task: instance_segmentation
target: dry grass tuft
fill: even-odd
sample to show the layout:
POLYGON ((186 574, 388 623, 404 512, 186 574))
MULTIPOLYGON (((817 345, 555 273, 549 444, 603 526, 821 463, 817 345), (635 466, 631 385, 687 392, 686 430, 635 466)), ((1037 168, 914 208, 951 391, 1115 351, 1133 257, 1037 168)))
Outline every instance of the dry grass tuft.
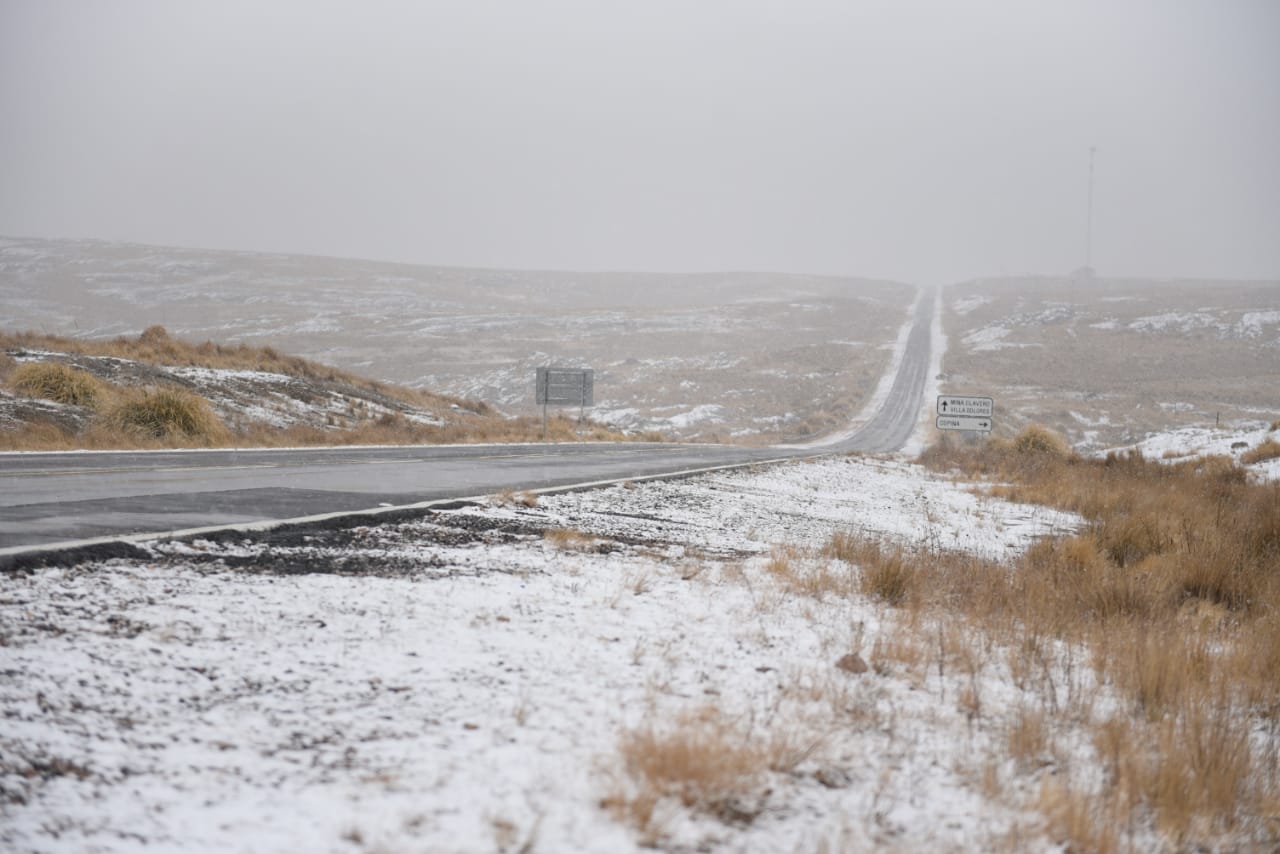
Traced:
POLYGON ((1240 458, 1241 463, 1248 465, 1280 457, 1280 443, 1273 438, 1268 438, 1263 442, 1242 454, 1240 458))
POLYGON ((1021 431, 1013 441, 1013 450, 1019 454, 1026 455, 1046 455, 1059 459, 1067 459, 1071 454, 1070 448, 1062 437, 1050 430, 1042 426, 1033 424, 1028 426, 1021 431))
POLYGON ((829 595, 847 597, 856 590, 856 576, 851 567, 842 566, 832 561, 825 550, 816 554, 793 544, 777 544, 772 546, 765 570, 788 590, 816 599, 829 595))
POLYGON ((545 530, 543 534, 544 540, 555 548, 566 551, 594 551, 599 541, 595 537, 576 530, 554 528, 545 530))
POLYGON ((149 440, 187 442, 204 445, 213 445, 228 439, 228 429, 215 417, 206 400, 187 392, 163 388, 144 392, 136 396, 127 397, 105 415, 105 422, 118 430, 149 440))
POLYGON ((859 591, 865 595, 875 597, 894 607, 914 601, 917 591, 918 574, 916 561, 907 555, 901 547, 887 547, 875 539, 849 532, 836 532, 826 544, 822 552, 828 556, 860 568, 859 591))
POLYGON ((496 500, 500 505, 509 506, 518 506, 528 508, 533 508, 537 506, 538 502, 538 497, 537 493, 530 491, 518 491, 510 489, 506 489, 496 495, 496 500))
POLYGON ((789 744, 755 738, 750 731, 711 705, 681 715, 668 725, 648 725, 624 734, 618 745, 623 767, 631 783, 628 792, 606 798, 604 805, 643 834, 653 836, 659 805, 667 799, 726 822, 748 823, 762 810, 767 793, 766 776, 772 766, 786 758, 774 755, 778 743, 789 749, 789 744))
POLYGON ((63 404, 92 408, 99 403, 103 396, 102 383, 89 373, 59 362, 26 362, 13 369, 9 379, 11 387, 20 394, 51 400, 63 404))
POLYGON ((863 565, 862 582, 862 589, 865 594, 878 598, 892 606, 904 605, 914 598, 918 590, 920 575, 915 561, 908 558, 901 549, 883 553, 872 563, 863 565))
POLYGON ((1013 718, 1008 726, 1006 738, 1008 754, 1023 771, 1032 770, 1046 763, 1045 757, 1050 747, 1050 731, 1046 715, 1043 709, 1022 706, 1017 709, 1013 718))

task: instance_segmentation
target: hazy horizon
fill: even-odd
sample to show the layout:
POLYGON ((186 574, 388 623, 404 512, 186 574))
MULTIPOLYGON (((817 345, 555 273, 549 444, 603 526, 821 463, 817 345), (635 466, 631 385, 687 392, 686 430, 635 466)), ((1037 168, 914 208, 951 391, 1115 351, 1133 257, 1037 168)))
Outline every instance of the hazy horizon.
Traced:
POLYGON ((1096 147, 1091 261, 1101 276, 1280 280, 1280 5, 1262 0, 1044 4, 1004 2, 736 2, 605 4, 576 0, 363 3, 115 2, 0 0, 0 184, 0 234, 34 238, 92 239, 199 249, 315 255, 451 267, 589 272, 776 272, 863 277, 932 284, 1001 275, 1062 275, 1085 264, 1090 148, 1096 147))

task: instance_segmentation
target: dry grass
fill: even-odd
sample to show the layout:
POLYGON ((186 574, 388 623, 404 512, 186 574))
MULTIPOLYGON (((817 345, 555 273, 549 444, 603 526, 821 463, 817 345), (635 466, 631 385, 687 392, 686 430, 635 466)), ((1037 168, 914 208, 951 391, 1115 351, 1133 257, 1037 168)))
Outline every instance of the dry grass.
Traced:
POLYGON ((596 537, 579 531, 568 529, 553 528, 544 531, 543 536, 545 541, 557 549, 565 551, 571 551, 586 552, 595 550, 600 541, 596 537))
POLYGON ((732 823, 750 823, 763 809, 768 794, 767 775, 773 769, 785 770, 805 754, 792 740, 764 738, 713 706, 704 706, 681 714, 665 724, 651 723, 623 734, 618 747, 627 782, 601 804, 624 822, 636 828, 647 843, 657 845, 663 834, 663 806, 675 804, 732 823))
POLYGON ((538 494, 531 491, 518 491, 511 489, 507 489, 497 494, 496 499, 497 503, 506 506, 518 506, 528 508, 536 507, 538 503, 538 494))
MULTIPOLYGON (((1280 762, 1275 745, 1274 724, 1280 713, 1280 485, 1252 483, 1230 460, 1215 459, 1173 464, 1146 461, 1135 455, 1114 455, 1096 461, 1071 454, 1036 431, 1011 441, 993 440, 975 448, 944 442, 923 455, 930 465, 1003 481, 998 494, 1079 512, 1089 523, 1076 535, 1042 541, 1010 567, 955 555, 912 555, 918 596, 911 607, 954 620, 960 615, 1006 647, 1014 682, 1059 712, 1093 729, 1095 749, 1107 772, 1100 786, 1062 780, 1046 783, 1037 802, 1056 838, 1076 850, 1115 850, 1135 826, 1149 821, 1176 848, 1217 847, 1244 839, 1267 838, 1266 821, 1280 802, 1280 762), (1086 650, 1100 685, 1111 687, 1129 705, 1123 714, 1098 721, 1091 716, 1094 693, 1062 680, 1055 644, 1086 650)), ((1021 763, 1036 755, 1047 736, 1038 713, 1023 710, 1009 726, 1008 754, 1021 763)))
POLYGON ((10 372, 8 379, 10 386, 19 394, 51 400, 58 403, 93 408, 103 397, 102 383, 89 373, 64 364, 53 362, 27 362, 18 366, 10 372))
POLYGON ((1241 463, 1248 465, 1280 457, 1280 443, 1273 438, 1268 438, 1263 442, 1243 453, 1240 458, 1241 463))
POLYGON ((30 332, 0 333, 0 350, 33 350, 124 359, 155 365, 258 371, 285 375, 309 381, 339 383, 379 394, 384 394, 412 405, 433 409, 453 406, 478 415, 494 415, 492 408, 481 402, 378 382, 303 358, 282 354, 271 347, 228 346, 208 341, 197 344, 172 338, 162 326, 154 325, 135 338, 123 337, 106 340, 75 339, 30 332))
MULTIPOLYGON (((582 425, 564 416, 549 417, 545 429, 540 417, 506 418, 482 403, 367 380, 301 358, 285 356, 271 348, 229 347, 208 342, 197 345, 172 338, 158 325, 133 338, 87 341, 26 333, 0 335, 0 348, 19 352, 40 351, 132 360, 141 364, 248 370, 287 375, 312 384, 316 396, 325 397, 334 391, 355 399, 359 408, 339 422, 331 414, 325 426, 300 424, 284 428, 260 423, 234 424, 230 429, 199 429, 189 418, 182 429, 161 428, 140 410, 137 390, 105 380, 60 361, 18 363, 5 353, 0 368, 17 393, 96 409, 108 415, 85 425, 69 419, 31 421, 16 430, 0 430, 0 448, 11 450, 54 450, 218 445, 236 447, 284 447, 365 444, 427 444, 606 441, 626 441, 632 438, 591 422, 582 425), (429 412, 445 423, 423 423, 396 411, 362 416, 365 399, 380 401, 387 407, 429 412)), ((661 437, 646 435, 644 440, 661 441, 661 437)))
POLYGON ((105 415, 105 421, 122 434, 135 436, 143 443, 149 442, 195 444, 208 446, 225 443, 230 434, 226 427, 218 420, 205 400, 193 394, 179 390, 160 388, 125 398, 105 415))
POLYGON ((455 405, 478 414, 491 413, 491 409, 484 403, 409 389, 377 382, 299 357, 281 354, 272 347, 227 346, 209 341, 195 344, 171 337, 163 326, 153 325, 135 338, 126 337, 104 340, 75 339, 30 332, 0 334, 0 350, 45 350, 55 352, 117 358, 158 365, 258 371, 281 374, 311 381, 341 382, 360 388, 400 397, 408 397, 407 402, 430 406, 455 405))
POLYGON ((887 547, 875 539, 846 532, 836 532, 824 547, 824 554, 860 568, 859 589, 865 595, 877 598, 892 606, 901 606, 913 600, 918 592, 917 561, 910 558, 901 547, 887 547))

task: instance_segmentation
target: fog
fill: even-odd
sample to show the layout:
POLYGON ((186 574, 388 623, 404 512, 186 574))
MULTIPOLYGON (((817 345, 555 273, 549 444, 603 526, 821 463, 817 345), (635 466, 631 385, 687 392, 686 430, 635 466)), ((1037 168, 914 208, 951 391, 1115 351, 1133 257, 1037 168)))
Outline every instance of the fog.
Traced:
POLYGON ((1120 2, 699 2, 570 0, 431 2, 168 2, 0 2, 0 235, 110 239, 184 246, 323 254, 448 265, 583 270, 689 271, 748 270, 867 275, 928 283, 1024 272, 1064 273, 1085 263, 1090 149, 1096 146, 1092 262, 1102 275, 1280 277, 1280 5, 1271 0, 1120 2))

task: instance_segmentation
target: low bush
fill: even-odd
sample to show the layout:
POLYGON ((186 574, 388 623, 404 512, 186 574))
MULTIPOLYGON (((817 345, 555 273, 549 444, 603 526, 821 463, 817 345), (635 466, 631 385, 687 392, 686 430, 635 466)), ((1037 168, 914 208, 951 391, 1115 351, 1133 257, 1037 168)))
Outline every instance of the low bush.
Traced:
POLYGON ((220 422, 204 399, 185 391, 170 389, 156 389, 124 400, 108 413, 105 422, 121 431, 154 440, 187 442, 206 445, 227 441, 228 433, 226 427, 220 422))
POLYGON ((93 408, 102 398, 102 384, 89 373, 59 362, 26 362, 14 369, 10 377, 11 388, 22 394, 54 401, 59 403, 93 408))
POLYGON ((1268 438, 1267 440, 1244 452, 1240 458, 1241 463, 1248 465, 1280 457, 1280 443, 1273 438, 1268 438))
POLYGON ((655 846, 662 834, 657 808, 667 798, 685 807, 730 822, 749 822, 761 811, 768 793, 766 778, 776 759, 777 743, 759 738, 714 707, 709 706, 685 712, 664 725, 650 725, 625 733, 619 742, 619 753, 630 784, 622 791, 604 799, 603 805, 641 832, 655 846))
POLYGON ((1071 453, 1070 448, 1062 437, 1050 430, 1039 425, 1032 424, 1023 429, 1013 441, 1012 446, 1014 451, 1023 455, 1035 454, 1051 456, 1063 460, 1067 459, 1071 453))

